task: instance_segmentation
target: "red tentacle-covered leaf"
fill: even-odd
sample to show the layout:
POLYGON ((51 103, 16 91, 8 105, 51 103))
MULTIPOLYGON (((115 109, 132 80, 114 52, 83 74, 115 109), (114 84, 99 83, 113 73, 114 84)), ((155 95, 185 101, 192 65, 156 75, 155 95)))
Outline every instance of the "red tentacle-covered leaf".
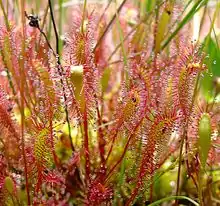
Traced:
POLYGON ((198 49, 195 45, 191 44, 192 45, 188 46, 181 45, 182 51, 175 64, 175 70, 173 70, 174 86, 173 96, 174 95, 178 96, 178 101, 181 108, 182 109, 185 116, 189 116, 190 114, 190 109, 192 102, 193 94, 195 86, 196 80, 197 75, 202 71, 205 69, 204 65, 202 64, 204 56, 203 54, 200 54, 199 47, 198 49))
POLYGON ((21 48, 21 41, 19 41, 20 35, 21 35, 20 31, 16 31, 16 28, 13 26, 10 31, 7 31, 7 29, 5 26, 1 26, 0 31, 0 42, 1 54, 3 62, 5 66, 12 74, 16 74, 19 78, 19 65, 18 58, 20 53, 19 48, 21 48))
POLYGON ((110 134, 114 131, 117 133, 120 128, 120 130, 124 128, 125 128, 131 131, 145 114, 149 105, 149 92, 150 82, 148 77, 147 74, 145 74, 143 65, 139 64, 134 60, 133 60, 130 65, 130 84, 129 88, 123 88, 121 92, 121 96, 119 98, 118 104, 116 107, 115 119, 117 120, 114 125, 109 129, 111 129, 110 134))
POLYGON ((20 146, 20 136, 16 126, 15 122, 12 118, 11 112, 12 108, 12 104, 6 99, 6 95, 2 89, 0 87, 0 122, 1 136, 1 140, 3 144, 3 148, 5 157, 7 157, 9 162, 12 160, 16 162, 17 160, 17 163, 19 159, 18 159, 21 153, 20 146))
POLYGON ((35 133, 35 136, 31 136, 33 137, 27 142, 26 152, 27 156, 28 174, 28 178, 32 180, 32 184, 35 188, 35 192, 38 192, 41 188, 42 185, 45 181, 46 176, 47 178, 48 171, 52 171, 53 157, 52 150, 50 140, 51 142, 49 135, 49 129, 45 128, 39 128, 39 131, 35 133))
POLYGON ((9 171, 8 170, 8 163, 6 158, 2 155, 0 155, 0 205, 4 205, 5 201, 6 198, 7 200, 7 191, 4 186, 5 179, 7 176, 9 171))
POLYGON ((156 147, 154 149, 155 151, 153 155, 154 157, 154 161, 150 163, 155 165, 154 166, 154 170, 158 167, 160 162, 164 157, 164 156, 169 150, 169 141, 171 137, 172 132, 178 129, 178 125, 177 122, 178 118, 177 114, 171 112, 169 113, 164 112, 166 113, 162 114, 158 114, 155 118, 153 122, 150 126, 148 124, 150 123, 146 122, 146 125, 143 125, 144 128, 146 126, 147 131, 146 132, 146 139, 144 140, 143 153, 143 159, 142 164, 145 164, 145 161, 147 161, 147 158, 145 158, 146 154, 148 156, 149 151, 152 146, 156 147))
POLYGON ((90 154, 89 147, 90 135, 88 130, 89 128, 89 120, 96 120, 96 107, 98 100, 98 71, 95 64, 94 56, 93 52, 95 31, 96 29, 95 21, 93 15, 91 14, 82 19, 81 14, 74 23, 73 27, 67 39, 67 45, 65 49, 66 54, 65 57, 66 61, 68 62, 70 67, 79 66, 79 64, 82 68, 82 86, 81 90, 82 94, 80 99, 81 101, 81 107, 83 115, 84 137, 84 151, 85 157, 86 163, 85 161, 86 179, 89 180, 90 178, 90 154))
POLYGON ((2 189, 4 184, 4 180, 8 172, 7 169, 7 162, 6 158, 2 155, 0 155, 0 192, 1 190, 2 189))
POLYGON ((143 143, 142 150, 142 158, 140 162, 138 178, 135 182, 136 182, 136 186, 132 193, 130 198, 127 203, 128 206, 134 199, 137 195, 141 187, 143 187, 143 182, 149 184, 153 176, 156 169, 158 169, 162 161, 163 161, 170 149, 170 142, 171 136, 173 131, 178 131, 178 124, 180 120, 181 116, 180 117, 177 110, 172 110, 168 112, 166 110, 162 113, 159 113, 155 116, 153 121, 151 122, 148 120, 143 121, 142 126, 145 134, 143 135, 144 139, 142 139, 143 143))
POLYGON ((95 181, 92 182, 89 187, 88 194, 86 202, 86 205, 90 205, 94 206, 98 204, 106 204, 111 202, 113 195, 113 190, 111 188, 107 187, 101 182, 95 180, 95 181))
POLYGON ((116 109, 115 117, 116 121, 109 129, 109 136, 108 138, 111 143, 111 145, 108 154, 108 158, 111 153, 116 139, 117 137, 121 138, 118 140, 122 140, 124 135, 122 134, 125 132, 127 137, 128 135, 134 131, 134 129, 143 117, 145 115, 147 106, 146 107, 147 97, 146 92, 140 88, 136 87, 135 87, 131 89, 131 90, 124 94, 124 96, 121 101, 120 100, 116 109))
POLYGON ((70 33, 68 34, 66 47, 64 48, 65 60, 70 67, 78 66, 81 65, 83 69, 82 76, 82 87, 83 95, 81 99, 82 103, 82 108, 86 109, 86 112, 92 114, 93 118, 95 117, 94 112, 97 99, 98 95, 98 77, 99 79, 98 71, 95 64, 94 56, 93 52, 94 44, 95 33, 97 25, 95 23, 96 21, 92 13, 91 15, 87 15, 83 23, 81 15, 77 16, 77 18, 73 25, 70 33), (86 107, 83 105, 86 104, 86 107))
POLYGON ((94 14, 93 13, 89 14, 87 12, 83 23, 82 14, 79 10, 74 13, 74 21, 70 27, 70 32, 67 34, 66 39, 66 46, 64 49, 64 55, 66 62, 70 64, 71 65, 83 65, 85 64, 87 59, 91 56, 94 45, 95 36, 97 27, 97 19, 96 19, 94 14))

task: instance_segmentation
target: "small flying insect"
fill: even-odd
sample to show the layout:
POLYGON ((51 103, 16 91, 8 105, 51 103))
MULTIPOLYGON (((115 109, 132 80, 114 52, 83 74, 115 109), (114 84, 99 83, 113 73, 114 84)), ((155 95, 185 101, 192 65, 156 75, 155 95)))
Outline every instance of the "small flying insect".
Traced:
POLYGON ((38 16, 33 14, 29 14, 29 16, 25 11, 25 16, 27 17, 29 21, 29 25, 32 27, 39 28, 39 20, 40 20, 38 16))

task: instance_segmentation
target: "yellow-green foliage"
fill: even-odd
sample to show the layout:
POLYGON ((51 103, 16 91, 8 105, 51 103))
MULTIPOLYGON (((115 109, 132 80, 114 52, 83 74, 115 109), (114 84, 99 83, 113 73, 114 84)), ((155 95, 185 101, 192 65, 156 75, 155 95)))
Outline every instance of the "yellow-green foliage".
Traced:
POLYGON ((140 101, 139 94, 135 91, 129 98, 123 110, 123 120, 126 121, 130 120, 135 113, 136 109, 137 109, 137 105, 138 105, 140 101))
POLYGON ((12 62, 12 52, 11 48, 10 39, 8 35, 7 34, 4 38, 3 44, 3 48, 4 49, 0 50, 1 52, 2 58, 3 56, 3 61, 5 65, 5 67, 10 71, 8 72, 12 72, 12 74, 14 74, 14 70, 12 62))
POLYGON ((12 193, 14 188, 14 184, 12 178, 10 177, 6 177, 4 181, 4 185, 7 190, 11 195, 12 193))
POLYGON ((49 99, 52 105, 55 101, 55 92, 53 87, 53 83, 51 79, 50 80, 50 75, 46 68, 43 67, 39 61, 35 61, 35 63, 34 64, 37 71, 39 75, 41 80, 43 81, 45 89, 48 95, 49 99))
POLYGON ((34 150, 34 155, 37 162, 37 165, 41 167, 51 167, 52 165, 52 156, 49 143, 48 143, 47 139, 48 137, 49 131, 47 128, 43 128, 36 137, 35 139, 34 150))
POLYGON ((171 4, 167 4, 167 5, 162 14, 158 24, 156 39, 155 52, 158 53, 160 51, 161 43, 164 39, 164 37, 168 29, 168 27, 171 17, 171 13, 173 9, 173 5, 171 4))

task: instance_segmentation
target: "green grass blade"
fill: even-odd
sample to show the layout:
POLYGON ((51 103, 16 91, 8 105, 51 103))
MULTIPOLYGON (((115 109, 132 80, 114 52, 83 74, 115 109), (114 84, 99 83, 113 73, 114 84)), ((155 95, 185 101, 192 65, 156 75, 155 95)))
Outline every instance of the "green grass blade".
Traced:
POLYGON ((0 0, 0 5, 3 13, 6 26, 8 31, 10 30, 10 27, 8 18, 6 13, 4 7, 2 0, 0 0))
POLYGON ((128 61, 125 47, 124 42, 123 30, 122 30, 119 19, 119 15, 116 7, 116 22, 119 34, 120 41, 122 50, 123 58, 124 65, 127 69, 126 68, 125 71, 126 82, 128 83, 129 75, 127 70, 129 68, 127 68, 128 64, 128 61))
POLYGON ((199 206, 199 204, 195 201, 190 198, 183 196, 169 196, 171 197, 167 197, 154 202, 148 205, 149 206, 156 206, 160 205, 165 202, 177 199, 182 199, 187 200, 192 203, 196 206, 199 206))

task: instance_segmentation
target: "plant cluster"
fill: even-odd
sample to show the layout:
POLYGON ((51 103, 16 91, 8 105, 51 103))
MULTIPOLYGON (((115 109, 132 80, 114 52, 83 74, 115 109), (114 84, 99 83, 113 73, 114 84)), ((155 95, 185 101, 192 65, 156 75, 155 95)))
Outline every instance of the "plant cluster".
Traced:
MULTIPOLYGON (((47 12, 50 11, 51 23, 55 36, 50 40, 42 22, 36 15, 29 15, 22 0, 20 14, 21 19, 19 23, 7 14, 6 5, 1 0, 2 17, 0 21, 0 129, 0 205, 135 205, 156 205, 162 202, 151 203, 163 197, 157 191, 165 189, 159 184, 162 177, 174 172, 175 178, 166 184, 174 183, 171 193, 176 196, 163 200, 179 202, 183 200, 196 205, 206 205, 219 197, 219 178, 215 179, 213 171, 219 167, 219 110, 219 101, 205 99, 200 89, 203 76, 209 72, 206 63, 207 57, 203 50, 204 46, 196 41, 190 41, 184 29, 172 29, 182 18, 178 13, 185 12, 173 1, 163 1, 146 13, 139 14, 137 6, 123 1, 110 20, 107 14, 111 1, 105 9, 103 14, 99 15, 96 10, 91 11, 85 1, 83 8, 79 7, 73 9, 73 18, 70 19, 68 32, 63 40, 59 38, 53 6, 49 0, 47 12), (188 192, 185 185, 187 181, 192 181, 193 192, 188 192), (167 40, 171 33, 176 35, 167 40), (183 180, 186 174, 187 180, 183 180)), ((217 96, 220 91, 220 81, 216 79, 212 92, 217 96)), ((195 4, 197 10, 201 4, 195 4)))

